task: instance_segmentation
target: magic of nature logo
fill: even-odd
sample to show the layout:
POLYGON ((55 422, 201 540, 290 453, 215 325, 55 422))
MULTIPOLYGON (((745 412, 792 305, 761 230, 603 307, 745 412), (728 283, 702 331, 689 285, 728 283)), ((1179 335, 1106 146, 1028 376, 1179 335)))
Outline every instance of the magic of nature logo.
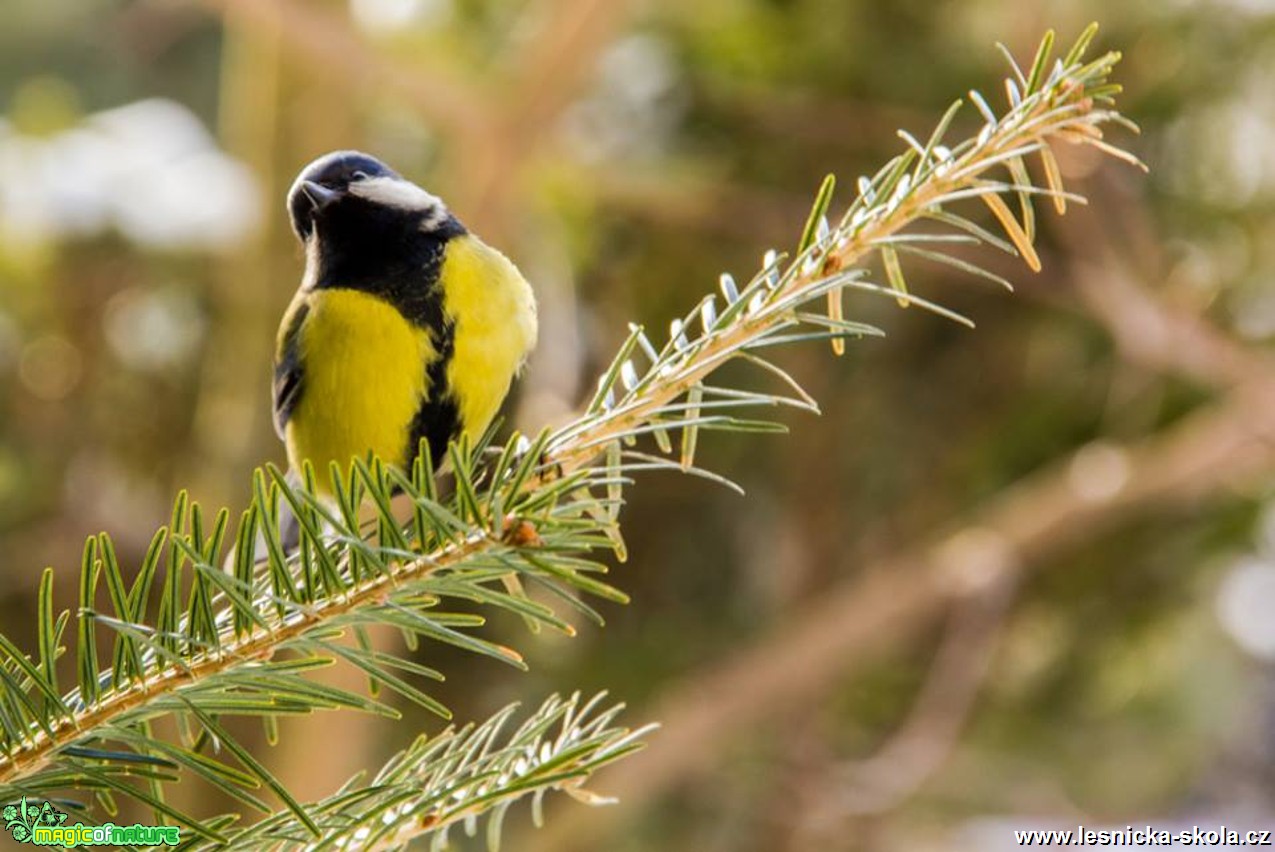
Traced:
POLYGON ((179 827, 144 825, 119 826, 109 823, 102 825, 88 826, 81 823, 65 825, 68 815, 46 801, 36 804, 23 797, 19 802, 5 805, 0 810, 5 829, 15 841, 32 845, 71 848, 80 846, 176 846, 180 841, 179 827))

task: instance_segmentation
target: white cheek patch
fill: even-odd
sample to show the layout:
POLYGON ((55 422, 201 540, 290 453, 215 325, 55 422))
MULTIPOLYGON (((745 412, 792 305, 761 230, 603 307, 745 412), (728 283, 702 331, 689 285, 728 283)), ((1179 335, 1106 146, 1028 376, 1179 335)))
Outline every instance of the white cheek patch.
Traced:
POLYGON ((437 210, 446 211, 445 207, 440 199, 409 181, 388 177, 372 177, 350 183, 348 191, 353 195, 384 206, 411 212, 427 212, 437 210))

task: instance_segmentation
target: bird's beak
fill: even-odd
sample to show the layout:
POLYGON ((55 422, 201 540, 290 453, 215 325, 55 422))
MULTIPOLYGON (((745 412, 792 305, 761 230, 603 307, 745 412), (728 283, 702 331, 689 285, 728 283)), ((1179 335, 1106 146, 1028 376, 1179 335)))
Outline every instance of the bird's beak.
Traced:
POLYGON ((301 189, 312 204, 315 212, 322 210, 337 200, 341 196, 338 191, 330 189, 312 181, 304 181, 301 185, 301 189))

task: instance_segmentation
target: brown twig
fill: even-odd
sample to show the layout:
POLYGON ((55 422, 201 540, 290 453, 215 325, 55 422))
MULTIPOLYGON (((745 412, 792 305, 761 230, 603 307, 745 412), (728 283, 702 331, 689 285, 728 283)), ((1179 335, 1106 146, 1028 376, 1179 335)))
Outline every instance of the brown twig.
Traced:
POLYGON ((910 796, 941 766, 959 738, 991 666, 992 659, 1013 595, 1012 572, 1001 570, 993 583, 956 604, 949 620, 948 631, 933 662, 929 675, 905 721, 887 742, 866 759, 847 762, 837 767, 810 815, 811 823, 835 823, 849 814, 880 813, 891 809, 910 796))

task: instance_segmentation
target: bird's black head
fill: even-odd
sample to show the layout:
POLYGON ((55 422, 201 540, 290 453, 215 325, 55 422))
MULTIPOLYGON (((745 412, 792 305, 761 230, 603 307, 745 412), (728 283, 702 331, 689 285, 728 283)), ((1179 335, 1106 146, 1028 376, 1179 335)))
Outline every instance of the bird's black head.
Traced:
POLYGON ((374 220, 381 223, 400 222, 426 231, 452 218, 439 199, 412 183, 372 156, 356 151, 336 151, 318 158, 303 169, 288 194, 288 209, 294 230, 304 242, 317 228, 324 233, 327 226, 338 229, 345 223, 369 224, 374 220))

